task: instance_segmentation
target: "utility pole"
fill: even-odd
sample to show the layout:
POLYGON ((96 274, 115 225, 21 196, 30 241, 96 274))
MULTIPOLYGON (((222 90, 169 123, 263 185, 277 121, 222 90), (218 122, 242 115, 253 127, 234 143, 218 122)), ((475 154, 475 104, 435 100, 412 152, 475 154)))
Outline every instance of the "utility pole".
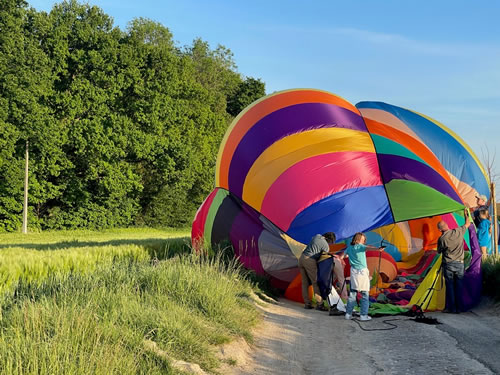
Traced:
POLYGON ((24 197, 23 216, 23 220, 22 233, 26 234, 27 232, 28 207, 28 179, 29 151, 29 142, 30 141, 26 140, 25 164, 25 170, 24 191, 24 197))

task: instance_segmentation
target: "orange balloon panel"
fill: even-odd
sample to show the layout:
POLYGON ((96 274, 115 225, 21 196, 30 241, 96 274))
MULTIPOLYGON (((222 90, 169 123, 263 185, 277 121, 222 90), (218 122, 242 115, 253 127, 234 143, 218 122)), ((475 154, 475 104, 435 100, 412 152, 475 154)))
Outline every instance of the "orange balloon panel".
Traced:
POLYGON ((346 244, 344 243, 340 243, 336 244, 330 244, 329 247, 329 252, 334 254, 340 251, 345 249, 346 248, 346 244))
POLYGON ((285 298, 289 299, 290 300, 302 303, 304 302, 302 295, 302 282, 300 272, 291 283, 290 283, 285 292, 285 298))
POLYGON ((441 220, 441 216, 435 216, 435 217, 416 219, 408 222, 410 227, 411 232, 413 237, 419 237, 423 239, 423 250, 431 250, 437 248, 437 241, 441 234, 441 233, 437 228, 437 223, 441 220))
POLYGON ((391 281, 395 279, 397 275, 397 267, 396 263, 392 258, 392 256, 390 260, 389 258, 381 256, 379 259, 379 254, 375 254, 371 256, 367 254, 367 265, 371 276, 374 272, 386 274, 389 279, 385 281, 391 281))

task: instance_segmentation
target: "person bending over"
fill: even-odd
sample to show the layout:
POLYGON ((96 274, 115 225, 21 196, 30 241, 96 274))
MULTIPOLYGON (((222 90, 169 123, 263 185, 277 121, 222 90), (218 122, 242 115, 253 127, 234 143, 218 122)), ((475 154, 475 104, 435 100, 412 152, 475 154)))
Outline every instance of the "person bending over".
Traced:
POLYGON ((312 309, 312 306, 308 291, 310 285, 312 285, 316 301, 317 301, 316 310, 328 311, 324 305, 317 282, 317 261, 323 252, 329 253, 329 245, 335 243, 336 235, 332 232, 328 232, 322 235, 318 234, 313 237, 301 255, 298 261, 298 265, 302 280, 302 294, 305 304, 304 309, 312 309))

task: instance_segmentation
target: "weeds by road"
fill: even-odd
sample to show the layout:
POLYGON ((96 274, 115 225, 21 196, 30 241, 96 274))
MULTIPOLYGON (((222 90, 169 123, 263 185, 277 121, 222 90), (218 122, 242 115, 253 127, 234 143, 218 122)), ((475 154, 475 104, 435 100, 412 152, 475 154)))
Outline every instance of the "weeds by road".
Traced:
POLYGON ((114 231, 106 233, 56 233, 43 238, 34 236, 30 239, 2 237, 0 256, 3 271, 9 274, 9 285, 3 287, 0 331, 0 374, 132 374, 141 373, 154 374, 179 372, 171 366, 173 358, 198 363, 204 370, 215 371, 222 364, 216 353, 216 346, 242 336, 248 341, 252 340, 251 329, 259 319, 259 314, 250 300, 250 295, 255 288, 237 264, 218 257, 201 257, 187 252, 184 234, 153 232, 114 231), (143 344, 147 341, 155 343, 167 357, 161 356, 143 344), (17 266, 15 273, 9 270, 18 263, 23 266, 17 266), (22 247, 22 243, 31 244, 30 248, 22 247))

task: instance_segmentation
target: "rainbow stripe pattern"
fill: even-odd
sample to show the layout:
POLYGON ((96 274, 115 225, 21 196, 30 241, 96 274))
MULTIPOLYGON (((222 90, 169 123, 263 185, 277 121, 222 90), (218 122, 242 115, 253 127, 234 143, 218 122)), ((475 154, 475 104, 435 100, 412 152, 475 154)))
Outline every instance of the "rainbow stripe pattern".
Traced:
POLYGON ((417 112, 380 102, 361 102, 354 106, 342 98, 328 92, 312 89, 294 89, 271 94, 253 103, 236 117, 226 132, 220 147, 216 165, 215 190, 200 207, 193 223, 193 243, 203 238, 213 243, 225 238, 230 240, 243 263, 261 273, 266 273, 288 284, 297 274, 296 259, 314 234, 335 231, 338 241, 347 239, 357 232, 369 232, 371 237, 395 243, 388 248, 395 261, 404 262, 420 251, 435 247, 435 232, 431 236, 427 229, 441 217, 461 211, 466 206, 475 206, 477 194, 489 196, 489 181, 479 160, 463 140, 439 122, 417 112))
POLYGON ((464 142, 439 123, 415 112, 378 102, 363 102, 354 106, 338 96, 320 90, 289 90, 265 97, 244 110, 234 121, 228 130, 221 145, 217 161, 216 186, 227 190, 267 218, 279 228, 298 241, 307 243, 313 234, 334 231, 341 238, 346 238, 358 231, 366 231, 392 223, 460 210, 465 202, 474 203, 476 194, 488 194, 488 183, 480 163, 464 142))

